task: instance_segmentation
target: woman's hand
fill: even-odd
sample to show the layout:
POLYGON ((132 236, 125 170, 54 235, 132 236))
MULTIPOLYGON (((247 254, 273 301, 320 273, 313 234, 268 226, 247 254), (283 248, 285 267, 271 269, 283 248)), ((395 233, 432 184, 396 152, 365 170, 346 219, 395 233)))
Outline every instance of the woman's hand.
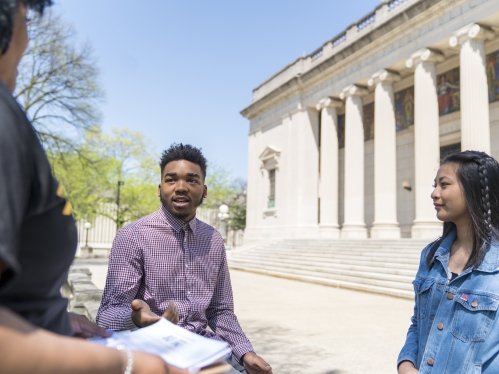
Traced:
POLYGON ((419 372, 415 367, 413 363, 409 361, 404 361, 399 365, 398 369, 398 373, 401 374, 418 374, 419 372))
POLYGON ((88 320, 85 316, 70 312, 68 313, 69 317, 71 326, 73 330, 73 336, 80 338, 101 337, 105 338, 110 336, 113 334, 100 327, 96 324, 88 320))

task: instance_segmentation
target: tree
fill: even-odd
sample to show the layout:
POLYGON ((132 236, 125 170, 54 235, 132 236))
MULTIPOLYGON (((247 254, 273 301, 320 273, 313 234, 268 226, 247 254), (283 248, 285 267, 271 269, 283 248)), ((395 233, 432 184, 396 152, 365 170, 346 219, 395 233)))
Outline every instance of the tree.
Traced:
POLYGON ((113 128, 111 136, 94 131, 87 133, 86 144, 97 153, 99 159, 104 160, 106 173, 105 179, 106 189, 111 197, 107 202, 116 202, 119 207, 116 215, 111 216, 105 211, 99 212, 115 221, 118 228, 128 221, 134 220, 152 212, 158 208, 159 202, 157 195, 157 188, 160 177, 160 172, 156 160, 151 151, 151 142, 145 138, 142 133, 132 131, 127 128, 113 128), (118 202, 118 187, 120 191, 120 197, 118 202))
POLYGON ((78 151, 79 145, 75 135, 81 135, 82 131, 90 131, 100 122, 100 115, 96 105, 102 100, 103 94, 97 82, 98 70, 92 57, 90 45, 75 47, 73 29, 62 21, 60 17, 47 10, 42 18, 36 16, 28 22, 30 42, 19 68, 19 74, 15 96, 26 112, 40 138, 47 150, 78 151))
POLYGON ((218 209, 220 205, 225 204, 229 206, 230 217, 228 223, 229 228, 233 230, 244 230, 246 223, 246 183, 244 180, 232 177, 231 172, 221 165, 215 163, 209 165, 207 176, 205 183, 208 187, 208 196, 204 203, 207 208, 214 208, 218 209))

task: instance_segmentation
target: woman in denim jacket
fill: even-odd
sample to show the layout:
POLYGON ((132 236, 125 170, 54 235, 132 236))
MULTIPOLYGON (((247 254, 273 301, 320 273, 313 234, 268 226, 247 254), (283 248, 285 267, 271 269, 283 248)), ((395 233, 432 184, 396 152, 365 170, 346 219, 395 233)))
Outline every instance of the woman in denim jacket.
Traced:
POLYGON ((477 374, 482 373, 499 374, 499 315, 497 311, 499 304, 499 243, 498 239, 499 215, 499 165, 496 160, 482 152, 466 151, 446 157, 436 176, 434 190, 431 195, 438 219, 444 222, 442 238, 428 245, 423 251, 419 267, 414 283, 415 295, 415 307, 405 344, 398 357, 398 370, 400 374, 419 373, 453 374, 462 373, 477 374))

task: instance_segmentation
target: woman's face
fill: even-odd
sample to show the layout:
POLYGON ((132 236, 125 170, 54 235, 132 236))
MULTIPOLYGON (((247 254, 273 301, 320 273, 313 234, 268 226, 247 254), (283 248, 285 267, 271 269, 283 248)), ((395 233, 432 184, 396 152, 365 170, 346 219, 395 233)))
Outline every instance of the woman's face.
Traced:
POLYGON ((461 221, 466 221, 470 219, 470 215, 468 209, 465 199, 462 187, 458 180, 456 172, 458 166, 453 163, 447 163, 442 165, 438 171, 435 180, 434 189, 431 195, 435 208, 438 219, 445 222, 452 222, 457 224, 461 221))
POLYGON ((6 53, 0 57, 0 79, 12 93, 15 90, 17 74, 17 69, 28 43, 28 38, 26 20, 27 9, 23 3, 21 2, 18 7, 13 27, 13 31, 12 38, 6 53))

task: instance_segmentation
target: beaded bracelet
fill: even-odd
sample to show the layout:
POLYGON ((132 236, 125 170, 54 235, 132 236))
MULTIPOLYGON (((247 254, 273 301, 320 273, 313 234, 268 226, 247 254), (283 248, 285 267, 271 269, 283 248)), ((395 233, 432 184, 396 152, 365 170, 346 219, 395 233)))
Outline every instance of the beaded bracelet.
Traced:
POLYGON ((132 351, 128 349, 123 345, 118 345, 117 348, 118 350, 123 351, 126 353, 127 358, 127 362, 124 374, 131 374, 133 373, 134 363, 134 359, 132 351))

